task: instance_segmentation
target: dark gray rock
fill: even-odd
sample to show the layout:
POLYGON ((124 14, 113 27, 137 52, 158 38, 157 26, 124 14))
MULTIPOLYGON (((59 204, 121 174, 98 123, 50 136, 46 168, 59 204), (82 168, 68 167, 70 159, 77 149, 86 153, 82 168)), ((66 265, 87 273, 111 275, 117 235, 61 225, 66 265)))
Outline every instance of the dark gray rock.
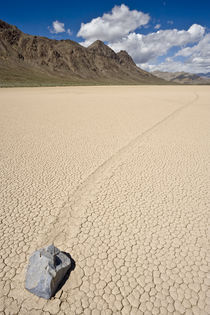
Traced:
POLYGON ((71 260, 65 253, 61 251, 53 245, 48 246, 48 247, 35 251, 30 258, 28 266, 26 275, 25 288, 32 293, 38 296, 46 299, 50 299, 55 293, 59 285, 70 268, 71 266, 71 260))

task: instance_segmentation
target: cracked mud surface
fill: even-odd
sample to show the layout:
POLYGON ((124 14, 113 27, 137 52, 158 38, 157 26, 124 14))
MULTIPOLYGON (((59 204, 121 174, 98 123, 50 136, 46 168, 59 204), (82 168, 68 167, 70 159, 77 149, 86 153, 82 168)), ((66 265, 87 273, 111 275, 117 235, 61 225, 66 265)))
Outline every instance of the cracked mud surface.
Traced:
POLYGON ((207 231, 208 223, 208 207, 209 117, 210 87, 82 87, 62 88, 0 89, 0 131, 1 135, 0 150, 0 227, 1 231, 0 248, 0 314, 192 314, 208 314, 210 301, 209 282, 209 252, 207 231), (48 301, 35 297, 24 289, 25 270, 29 257, 34 250, 52 242, 62 250, 69 252, 77 264, 65 284, 52 300, 48 301))

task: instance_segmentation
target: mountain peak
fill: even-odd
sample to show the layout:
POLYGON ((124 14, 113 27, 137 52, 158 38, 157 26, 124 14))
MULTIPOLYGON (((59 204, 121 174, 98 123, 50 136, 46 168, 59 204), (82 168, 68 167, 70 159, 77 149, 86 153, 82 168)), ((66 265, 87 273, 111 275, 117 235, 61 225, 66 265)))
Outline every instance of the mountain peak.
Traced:
POLYGON ((99 40, 97 40, 92 43, 92 44, 87 47, 89 48, 98 47, 102 47, 106 46, 103 41, 99 40))
POLYGON ((116 54, 110 47, 105 44, 101 40, 97 40, 94 42, 89 46, 88 45, 88 50, 90 50, 98 54, 98 55, 107 56, 112 58, 116 58, 116 54))

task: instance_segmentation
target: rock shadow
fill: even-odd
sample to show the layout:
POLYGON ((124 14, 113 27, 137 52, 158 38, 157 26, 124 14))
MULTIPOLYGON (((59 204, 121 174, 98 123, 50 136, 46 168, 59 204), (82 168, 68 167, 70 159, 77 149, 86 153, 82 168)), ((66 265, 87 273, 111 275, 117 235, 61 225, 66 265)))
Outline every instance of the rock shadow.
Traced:
POLYGON ((65 252, 62 251, 62 253, 66 255, 70 260, 71 262, 71 266, 69 270, 67 272, 62 280, 59 284, 55 292, 52 297, 54 297, 57 293, 57 292, 61 290, 61 289, 69 278, 72 271, 76 268, 76 264, 74 259, 73 259, 69 253, 65 252))

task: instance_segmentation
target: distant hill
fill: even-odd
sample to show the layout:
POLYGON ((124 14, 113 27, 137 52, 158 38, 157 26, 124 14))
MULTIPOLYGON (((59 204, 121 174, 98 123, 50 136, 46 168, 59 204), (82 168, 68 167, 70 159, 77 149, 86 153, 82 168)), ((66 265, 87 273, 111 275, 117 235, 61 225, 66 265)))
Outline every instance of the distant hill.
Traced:
POLYGON ((208 76, 205 77, 198 74, 194 74, 183 72, 167 72, 157 71, 153 71, 152 74, 158 77, 168 81, 171 82, 175 82, 181 84, 210 84, 210 76, 208 79, 208 76))
POLYGON ((0 20, 0 86, 43 85, 100 84, 167 84, 167 82, 137 67, 131 57, 124 51, 116 53, 102 42, 98 40, 88 47, 84 47, 76 42, 69 40, 54 40, 43 37, 29 35, 22 32, 16 27, 0 20))
POLYGON ((200 73, 196 74, 203 78, 209 78, 210 80, 210 72, 206 73, 200 73))

